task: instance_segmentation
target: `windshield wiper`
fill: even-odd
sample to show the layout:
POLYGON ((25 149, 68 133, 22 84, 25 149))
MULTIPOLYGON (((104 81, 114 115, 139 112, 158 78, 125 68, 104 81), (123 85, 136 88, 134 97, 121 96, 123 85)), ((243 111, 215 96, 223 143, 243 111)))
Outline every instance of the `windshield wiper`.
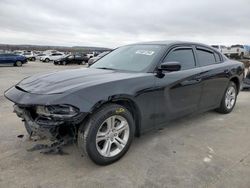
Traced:
POLYGON ((104 67, 97 67, 97 69, 112 70, 116 70, 116 69, 104 67))

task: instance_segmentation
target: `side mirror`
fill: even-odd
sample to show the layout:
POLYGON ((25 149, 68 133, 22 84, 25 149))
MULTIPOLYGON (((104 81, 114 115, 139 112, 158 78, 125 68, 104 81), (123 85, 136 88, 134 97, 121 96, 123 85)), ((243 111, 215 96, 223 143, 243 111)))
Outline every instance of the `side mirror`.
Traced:
POLYGON ((179 71, 181 69, 181 65, 180 62, 163 62, 158 69, 162 71, 169 71, 167 72, 179 71))

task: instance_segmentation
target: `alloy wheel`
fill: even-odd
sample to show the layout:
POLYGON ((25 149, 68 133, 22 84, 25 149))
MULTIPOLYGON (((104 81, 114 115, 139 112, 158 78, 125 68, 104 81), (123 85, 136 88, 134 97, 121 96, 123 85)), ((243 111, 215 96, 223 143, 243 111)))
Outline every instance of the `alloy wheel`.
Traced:
POLYGON ((101 155, 105 157, 113 157, 117 155, 123 150, 126 145, 128 141, 130 132, 128 122, 124 117, 117 115, 113 115, 105 120, 101 125, 98 130, 96 136, 96 145, 97 149, 100 154, 101 155))
POLYGON ((16 66, 21 67, 22 66, 22 62, 21 61, 17 61, 16 64, 16 66))
POLYGON ((233 108, 234 105, 236 100, 236 91, 234 87, 230 86, 227 90, 225 99, 225 103, 228 110, 229 109, 233 108))

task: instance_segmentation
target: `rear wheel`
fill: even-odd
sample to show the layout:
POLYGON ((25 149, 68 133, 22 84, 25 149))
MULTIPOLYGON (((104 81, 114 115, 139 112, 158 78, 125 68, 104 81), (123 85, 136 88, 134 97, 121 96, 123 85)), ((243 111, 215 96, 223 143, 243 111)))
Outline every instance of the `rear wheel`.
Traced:
POLYGON ((91 160, 97 164, 102 165, 107 165, 112 163, 118 160, 126 153, 130 146, 134 136, 135 128, 134 122, 133 118, 131 114, 127 109, 122 106, 114 104, 108 104, 99 109, 99 110, 90 117, 86 124, 81 125, 78 132, 78 146, 80 150, 86 154, 91 160))
POLYGON ((48 63, 50 60, 49 58, 46 58, 45 61, 46 62, 48 63))
POLYGON ((65 61, 62 62, 63 65, 67 65, 67 62, 65 61))
POLYGON ((230 81, 230 82, 225 92, 223 97, 219 108, 215 110, 218 111, 220 113, 226 114, 231 112, 233 109, 235 105, 237 98, 237 88, 234 82, 230 81))
POLYGON ((31 60, 34 61, 37 59, 34 57, 32 57, 31 60))
POLYGON ((22 62, 20 61, 18 61, 14 64, 18 67, 21 67, 22 66, 22 62))

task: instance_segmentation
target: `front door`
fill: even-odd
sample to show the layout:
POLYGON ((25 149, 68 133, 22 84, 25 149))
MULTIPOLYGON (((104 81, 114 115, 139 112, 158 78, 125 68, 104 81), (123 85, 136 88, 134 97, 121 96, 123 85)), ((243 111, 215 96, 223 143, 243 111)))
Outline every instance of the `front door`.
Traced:
POLYGON ((166 122, 170 120, 193 112, 197 110, 201 95, 202 87, 200 76, 201 68, 196 66, 196 62, 194 56, 194 51, 192 46, 183 46, 174 48, 170 51, 166 57, 163 62, 173 62, 173 61, 181 63, 181 70, 174 72, 163 72, 164 75, 161 79, 160 77, 156 79, 156 84, 158 88, 158 94, 157 98, 158 103, 156 109, 157 109, 156 114, 157 113, 155 120, 156 125, 166 122))

